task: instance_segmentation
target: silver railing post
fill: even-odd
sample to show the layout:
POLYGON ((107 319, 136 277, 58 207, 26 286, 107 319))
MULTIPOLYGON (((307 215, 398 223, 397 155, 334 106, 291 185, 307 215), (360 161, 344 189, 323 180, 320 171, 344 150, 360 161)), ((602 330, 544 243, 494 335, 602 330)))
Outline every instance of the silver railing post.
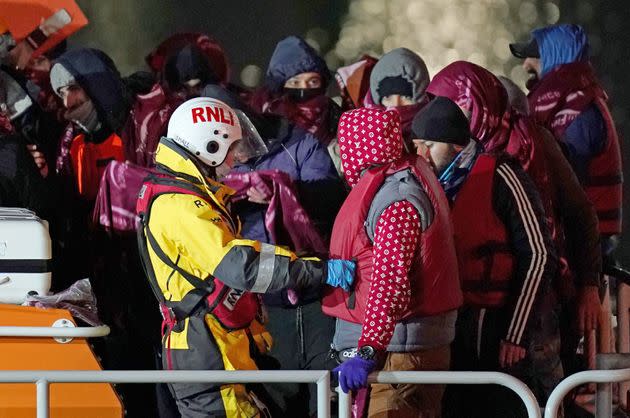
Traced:
POLYGON ((330 418, 331 411, 330 408, 330 373, 325 373, 317 382, 317 405, 318 403, 317 414, 318 418, 330 418))
MULTIPOLYGON (((597 383, 613 383, 630 380, 630 368, 615 370, 592 370, 580 372, 569 376, 559 383, 550 395, 545 408, 545 418, 556 418, 564 397, 574 388, 583 384, 592 382, 597 383)), ((601 417, 597 414, 597 418, 607 418, 601 417)))
POLYGON ((338 393, 338 418, 352 418, 352 397, 351 393, 346 393, 341 390, 341 387, 337 387, 336 389, 338 393))
MULTIPOLYGON (((535 397, 529 388, 521 381, 512 376, 503 373, 493 372, 449 371, 389 371, 385 372, 381 371, 368 375, 368 383, 399 384, 497 384, 508 388, 515 392, 521 399, 525 405, 529 418, 541 418, 541 410, 535 397)), ((338 387, 339 395, 339 418, 350 418, 351 402, 351 396, 342 392, 338 387)))
MULTIPOLYGON (((607 418, 612 417, 613 409, 613 404, 612 383, 597 383, 596 402, 596 417, 601 418, 607 418)), ((624 353, 601 353, 596 355, 596 370, 602 370, 621 369, 630 367, 630 354, 624 353)))
POLYGON ((49 382, 45 379, 39 379, 36 383, 36 414, 37 418, 49 418, 49 408, 50 404, 49 399, 49 382))

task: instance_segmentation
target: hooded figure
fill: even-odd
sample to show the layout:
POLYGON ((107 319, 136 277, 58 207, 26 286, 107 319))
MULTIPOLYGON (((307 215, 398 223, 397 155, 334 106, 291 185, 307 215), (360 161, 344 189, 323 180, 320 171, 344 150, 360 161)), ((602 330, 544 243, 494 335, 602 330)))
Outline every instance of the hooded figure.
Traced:
MULTIPOLYGON (((404 155, 400 117, 396 111, 374 108, 362 108, 343 113, 339 125, 339 141, 345 178, 352 189, 336 219, 329 254, 339 254, 357 260, 358 273, 352 293, 328 291, 322 302, 324 313, 337 319, 332 347, 340 364, 338 368, 340 385, 345 392, 366 387, 368 374, 379 366, 386 370, 449 370, 450 344, 454 337, 456 311, 462 302, 448 201, 429 165, 416 155, 404 155)), ((372 385, 367 416, 440 416, 443 386, 372 385)))
POLYGON ((338 68, 335 74, 335 78, 339 87, 342 100, 342 110, 345 111, 361 107, 374 104, 370 92, 370 76, 371 72, 378 60, 368 55, 364 55, 358 62, 342 67, 338 68))
POLYGON ((427 90, 432 94, 449 98, 467 113, 470 123, 471 135, 481 143, 485 151, 492 154, 499 154, 505 152, 515 158, 529 175, 537 186, 544 204, 548 220, 555 238, 557 223, 554 219, 553 192, 549 177, 550 171, 541 147, 541 133, 532 120, 514 111, 508 101, 508 95, 498 78, 487 70, 475 64, 464 61, 457 61, 447 66, 435 75, 427 90))
POLYGON ((525 60, 522 67, 534 76, 529 84, 529 104, 531 114, 538 123, 550 130, 564 149, 568 159, 598 213, 600 233, 602 237, 602 251, 609 255, 615 247, 615 239, 610 237, 621 233, 622 183, 622 165, 619 141, 615 125, 607 105, 608 96, 601 86, 589 61, 589 48, 587 36, 583 28, 577 25, 557 25, 534 30, 528 43, 509 45, 514 55, 525 60))
POLYGON ((52 88, 62 99, 66 109, 64 117, 75 124, 81 132, 72 142, 69 153, 78 194, 89 201, 95 199, 101 177, 108 162, 112 160, 124 161, 124 157, 122 140, 119 135, 129 116, 129 100, 120 75, 113 61, 104 52, 94 49, 79 49, 64 53, 52 67, 50 75, 52 88))
POLYGON ((175 108, 189 98, 200 96, 203 88, 210 83, 227 84, 229 69, 226 57, 222 47, 215 40, 204 34, 194 33, 179 33, 168 38, 146 57, 147 63, 152 70, 158 82, 152 85, 148 92, 137 94, 131 111, 132 117, 123 134, 127 160, 145 167, 152 167, 154 163, 154 155, 160 138, 165 134, 168 121, 175 108))
POLYGON ((295 36, 289 36, 278 43, 271 57, 267 71, 265 85, 257 92, 252 100, 253 107, 261 112, 275 114, 285 117, 291 122, 312 134, 326 146, 335 137, 340 108, 330 99, 326 95, 326 90, 331 78, 331 74, 324 61, 311 46, 302 39, 295 36))
POLYGON ((432 94, 449 98, 469 114, 471 135, 483 145, 485 151, 491 153, 506 152, 518 160, 538 186, 547 208, 551 207, 550 200, 549 173, 540 150, 536 146, 540 141, 540 133, 532 121, 528 118, 515 112, 509 104, 507 92, 497 77, 484 68, 470 62, 458 61, 447 66, 435 75, 427 90, 432 94))
MULTIPOLYGON (((383 55, 375 65, 370 75, 370 86, 371 96, 375 104, 394 109, 399 113, 401 117, 403 138, 408 142, 410 138, 412 120, 415 115, 429 100, 426 90, 430 80, 428 70, 422 58, 412 51, 406 48, 397 48, 383 55)), ((410 144, 406 143, 408 149, 412 149, 410 144)))

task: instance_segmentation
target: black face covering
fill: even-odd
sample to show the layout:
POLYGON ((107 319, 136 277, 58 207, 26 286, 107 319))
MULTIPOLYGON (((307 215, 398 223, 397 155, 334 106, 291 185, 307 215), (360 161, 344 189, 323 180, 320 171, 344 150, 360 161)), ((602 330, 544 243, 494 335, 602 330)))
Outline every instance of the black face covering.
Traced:
POLYGON ((318 88, 308 88, 304 89, 298 88, 284 88, 284 92, 288 98, 292 101, 296 103, 300 103, 308 101, 318 96, 325 94, 325 87, 320 87, 318 88))

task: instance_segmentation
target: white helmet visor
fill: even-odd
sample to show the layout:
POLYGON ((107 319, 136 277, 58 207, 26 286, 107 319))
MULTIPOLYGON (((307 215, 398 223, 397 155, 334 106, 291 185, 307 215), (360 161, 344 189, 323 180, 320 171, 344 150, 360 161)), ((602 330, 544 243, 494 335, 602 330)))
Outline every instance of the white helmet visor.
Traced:
POLYGON ((251 159, 257 158, 267 153, 268 151, 267 147, 256 129, 244 112, 234 109, 240 123, 242 134, 242 136, 240 140, 234 144, 234 158, 237 162, 244 163, 251 159))

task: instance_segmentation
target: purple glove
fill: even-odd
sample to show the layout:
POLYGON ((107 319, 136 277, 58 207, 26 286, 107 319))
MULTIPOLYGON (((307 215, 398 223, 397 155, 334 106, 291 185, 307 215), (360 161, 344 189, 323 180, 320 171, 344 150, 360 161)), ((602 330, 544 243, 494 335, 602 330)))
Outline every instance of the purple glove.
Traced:
POLYGON ((339 383, 343 392, 347 393, 351 390, 355 390, 369 386, 367 380, 369 373, 375 369, 376 365, 376 360, 366 360, 357 356, 355 356, 336 367, 333 372, 339 372, 339 383))

